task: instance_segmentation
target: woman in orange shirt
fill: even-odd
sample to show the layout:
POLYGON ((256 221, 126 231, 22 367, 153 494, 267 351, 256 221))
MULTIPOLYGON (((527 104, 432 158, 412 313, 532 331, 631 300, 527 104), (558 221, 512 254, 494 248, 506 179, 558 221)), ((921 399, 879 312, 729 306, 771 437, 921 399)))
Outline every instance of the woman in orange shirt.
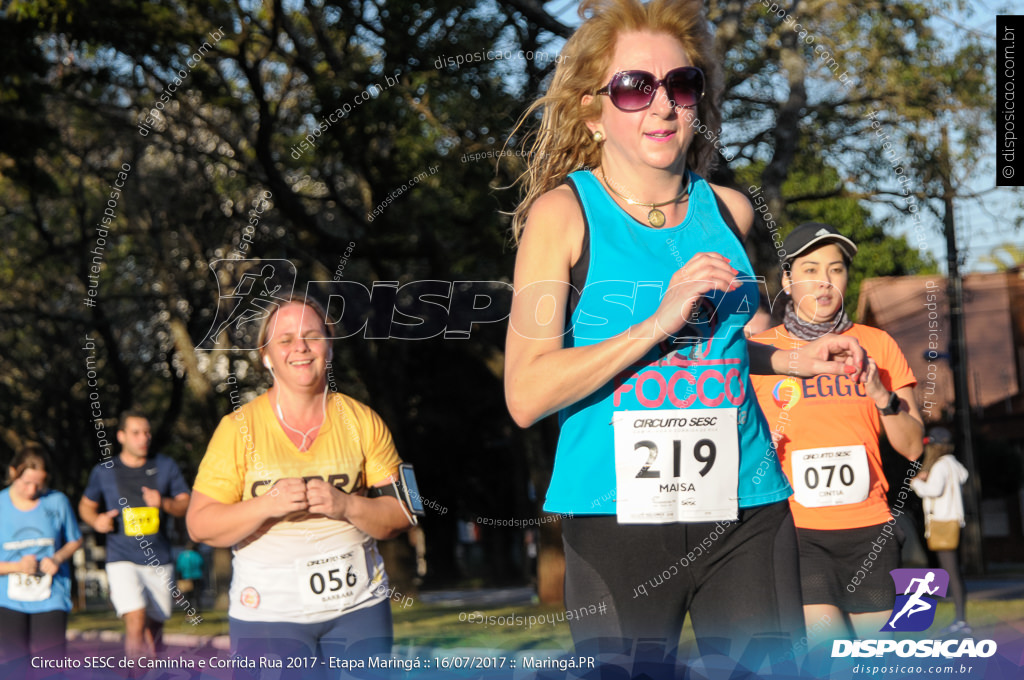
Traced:
POLYGON ((784 323, 751 338, 784 350, 794 350, 827 332, 857 338, 867 354, 866 380, 860 383, 840 375, 803 379, 775 376, 752 376, 757 396, 775 436, 780 462, 795 491, 790 501, 800 546, 800 568, 805 620, 808 629, 829 629, 833 638, 866 633, 876 638, 892 609, 896 592, 888 571, 899 566, 899 544, 894 515, 901 515, 908 488, 901 489, 892 510, 886 500, 888 484, 882 470, 879 438, 883 430, 893 449, 914 462, 922 452, 923 422, 912 393, 916 380, 898 346, 886 332, 851 322, 843 309, 850 263, 858 247, 829 224, 805 223, 794 229, 784 242, 783 288, 789 297, 784 323))

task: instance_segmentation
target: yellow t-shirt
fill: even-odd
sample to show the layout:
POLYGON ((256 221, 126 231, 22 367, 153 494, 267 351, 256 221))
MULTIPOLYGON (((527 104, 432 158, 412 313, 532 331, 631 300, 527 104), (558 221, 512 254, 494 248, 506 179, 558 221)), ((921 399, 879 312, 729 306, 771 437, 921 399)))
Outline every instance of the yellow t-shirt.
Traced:
MULTIPOLYGON (((302 452, 291 442, 276 417, 266 393, 221 419, 198 470, 193 489, 225 504, 242 502, 269 492, 276 481, 285 478, 321 478, 348 493, 359 494, 397 474, 401 462, 389 431, 376 411, 347 396, 333 393, 327 398, 325 419, 310 449, 302 452)), ((257 532, 234 547, 233 570, 229 615, 240 620, 259 621, 319 622, 329 620, 342 613, 373 605, 384 598, 388 578, 374 539, 350 523, 302 512, 284 517, 263 533, 257 532)))
MULTIPOLYGON (((883 472, 879 443, 882 426, 878 409, 862 384, 855 383, 846 376, 823 375, 802 379, 778 375, 764 376, 751 375, 752 382, 762 409, 772 430, 783 436, 777 449, 783 470, 797 492, 790 500, 795 525, 800 528, 826 530, 861 528, 887 522, 892 518, 886 498, 888 485, 883 472), (860 483, 868 496, 859 502, 811 507, 802 504, 796 499, 805 489, 805 498, 820 499, 856 488, 860 483), (847 463, 861 448, 867 463, 862 469, 847 463), (798 452, 804 463, 801 474, 794 474, 794 460, 798 452)), ((854 336, 877 364, 881 383, 891 392, 917 383, 897 343, 884 331, 855 323, 844 335, 854 336)), ((781 324, 750 339, 784 350, 799 348, 806 342, 789 336, 781 324)))

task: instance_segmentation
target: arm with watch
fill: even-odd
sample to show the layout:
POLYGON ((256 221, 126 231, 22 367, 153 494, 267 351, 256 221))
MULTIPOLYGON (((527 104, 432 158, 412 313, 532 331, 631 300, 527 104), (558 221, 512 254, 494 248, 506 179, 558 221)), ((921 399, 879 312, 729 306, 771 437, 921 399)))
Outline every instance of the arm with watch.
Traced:
POLYGON ((916 460, 922 455, 924 430, 923 420, 914 397, 912 386, 905 386, 891 392, 883 383, 876 363, 873 358, 868 358, 865 374, 865 385, 868 398, 872 399, 879 412, 881 422, 887 438, 895 450, 901 455, 909 460, 916 460))

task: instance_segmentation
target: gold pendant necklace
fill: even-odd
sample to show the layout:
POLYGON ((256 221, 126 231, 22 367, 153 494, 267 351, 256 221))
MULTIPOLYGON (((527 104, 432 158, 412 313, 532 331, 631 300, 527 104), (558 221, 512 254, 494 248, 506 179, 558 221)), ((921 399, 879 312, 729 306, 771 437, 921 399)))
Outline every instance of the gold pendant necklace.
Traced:
POLYGON ((665 216, 659 207, 678 202, 689 194, 689 176, 687 172, 687 180, 681 193, 675 197, 669 200, 657 203, 645 203, 626 196, 616 191, 607 178, 602 175, 606 187, 614 194, 631 205, 635 205, 650 208, 647 218, 652 227, 659 228, 665 224, 665 216))

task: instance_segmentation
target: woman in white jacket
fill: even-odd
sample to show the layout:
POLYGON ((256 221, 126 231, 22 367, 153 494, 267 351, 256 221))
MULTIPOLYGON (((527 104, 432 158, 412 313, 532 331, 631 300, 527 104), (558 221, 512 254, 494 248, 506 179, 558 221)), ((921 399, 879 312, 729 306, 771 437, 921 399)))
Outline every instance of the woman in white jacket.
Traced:
MULTIPOLYGON (((968 479, 968 471, 953 455, 952 434, 944 428, 936 427, 929 431, 924 448, 924 462, 921 469, 911 483, 912 488, 923 500, 926 525, 926 537, 930 536, 933 522, 957 521, 961 528, 965 526, 964 511, 960 486, 968 479)), ((956 616, 953 624, 942 631, 944 635, 970 635, 972 631, 966 620, 966 591, 959 564, 957 548, 935 551, 940 567, 948 573, 950 592, 954 601, 956 616)))

